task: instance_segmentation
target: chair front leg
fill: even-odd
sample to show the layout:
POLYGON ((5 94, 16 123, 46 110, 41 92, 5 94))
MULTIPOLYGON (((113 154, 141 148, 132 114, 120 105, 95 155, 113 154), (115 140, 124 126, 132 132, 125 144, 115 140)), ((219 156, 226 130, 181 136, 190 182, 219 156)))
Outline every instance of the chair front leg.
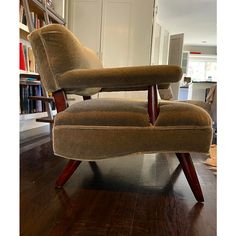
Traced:
POLYGON ((69 160, 68 164, 66 166, 59 177, 58 178, 55 185, 55 188, 62 188, 67 181, 71 176, 77 168, 80 165, 81 161, 73 160, 69 160))
POLYGON ((185 175, 192 191, 195 197, 198 202, 204 202, 204 199, 200 184, 198 178, 192 159, 189 153, 176 153, 176 155, 179 161, 185 175))

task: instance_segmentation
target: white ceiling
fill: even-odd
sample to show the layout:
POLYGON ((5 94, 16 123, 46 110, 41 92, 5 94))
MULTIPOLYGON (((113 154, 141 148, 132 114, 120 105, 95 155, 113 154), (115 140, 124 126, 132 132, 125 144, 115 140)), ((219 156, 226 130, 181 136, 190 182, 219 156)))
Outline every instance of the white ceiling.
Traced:
POLYGON ((216 46, 216 0, 158 0, 158 17, 161 23, 171 34, 184 33, 184 45, 199 45, 216 46), (204 44, 203 41, 207 41, 204 44))

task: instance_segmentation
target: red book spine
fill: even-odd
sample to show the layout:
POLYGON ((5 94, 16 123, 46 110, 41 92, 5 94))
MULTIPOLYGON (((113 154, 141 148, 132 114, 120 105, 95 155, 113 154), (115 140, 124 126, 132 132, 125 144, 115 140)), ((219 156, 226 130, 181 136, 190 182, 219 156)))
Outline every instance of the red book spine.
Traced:
POLYGON ((20 41, 19 46, 19 55, 20 57, 19 60, 20 58, 19 65, 20 70, 26 70, 26 66, 24 56, 24 52, 23 45, 20 41))

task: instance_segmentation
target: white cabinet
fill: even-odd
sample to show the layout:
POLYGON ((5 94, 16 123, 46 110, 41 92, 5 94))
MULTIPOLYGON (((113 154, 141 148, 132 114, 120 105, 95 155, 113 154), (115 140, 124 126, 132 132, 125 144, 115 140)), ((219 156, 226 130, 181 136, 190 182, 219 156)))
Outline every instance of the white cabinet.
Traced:
POLYGON ((161 60, 160 58, 161 64, 165 65, 168 64, 168 60, 169 44, 169 38, 170 38, 168 30, 167 30, 163 28, 162 29, 162 37, 161 52, 161 60))
MULTIPOLYGON (((182 62, 183 44, 184 39, 184 35, 183 33, 181 34, 171 35, 170 38, 169 49, 169 53, 168 64, 171 65, 176 65, 181 66, 182 62)), ((173 95, 173 99, 176 100, 178 99, 179 92, 179 88, 180 82, 176 82, 178 83, 172 83, 171 86, 172 91, 173 95)))
POLYGON ((120 67, 129 65, 130 50, 131 46, 130 44, 132 35, 132 21, 131 17, 132 7, 131 1, 123 0, 124 1, 109 0, 104 2, 104 17, 102 34, 103 38, 102 39, 102 43, 103 65, 106 67, 120 67))
POLYGON ((216 84, 216 82, 201 81, 197 82, 198 81, 193 81, 193 82, 189 84, 188 99, 189 100, 205 101, 207 93, 207 89, 211 88, 212 86, 216 84))
POLYGON ((162 26, 158 23, 158 19, 154 24, 153 33, 152 47, 151 62, 152 65, 166 65, 168 61, 169 40, 169 32, 162 26))
POLYGON ((155 0, 155 7, 153 17, 153 29, 151 57, 151 64, 154 65, 164 65, 168 63, 168 59, 169 41, 169 33, 167 29, 161 24, 161 20, 159 19, 158 8, 158 0, 155 0))
POLYGON ((153 36, 152 47, 151 64, 153 65, 157 65, 162 63, 160 63, 161 57, 161 43, 162 29, 160 25, 156 22, 154 22, 153 29, 153 36))
POLYGON ((70 0, 68 3, 68 28, 75 33, 82 43, 95 51, 102 60, 104 67, 116 67, 140 65, 146 65, 150 64, 151 50, 152 24, 154 0, 74 0, 70 0))
POLYGON ((68 28, 78 37, 82 44, 96 52, 98 56, 100 56, 101 46, 101 30, 102 8, 102 0, 69 0, 68 3, 68 28))
POLYGON ((183 74, 187 75, 188 73, 188 68, 189 56, 189 52, 188 51, 184 51, 183 53, 182 60, 182 68, 183 74))

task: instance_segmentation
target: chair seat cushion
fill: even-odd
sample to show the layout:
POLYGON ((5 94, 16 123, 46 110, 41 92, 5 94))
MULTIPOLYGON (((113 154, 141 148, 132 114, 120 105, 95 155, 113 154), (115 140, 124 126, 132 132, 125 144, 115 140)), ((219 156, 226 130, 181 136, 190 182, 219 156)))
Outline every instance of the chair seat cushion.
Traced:
POLYGON ((192 104, 202 108, 206 111, 207 111, 210 116, 212 117, 211 104, 204 101, 194 100, 188 100, 184 101, 180 101, 182 102, 192 104))
POLYGON ((161 152, 196 152, 207 153, 211 144, 212 134, 211 118, 208 113, 201 108, 195 105, 179 102, 161 102, 159 115, 155 125, 150 124, 147 112, 147 102, 137 101, 106 99, 94 99, 80 102, 71 106, 64 111, 57 114, 55 120, 53 130, 53 148, 55 154, 69 159, 82 160, 95 160, 116 157, 136 153, 161 152))
POLYGON ((159 115, 155 124, 157 126, 197 126, 195 127, 204 126, 210 126, 212 125, 212 121, 208 113, 202 107, 188 103, 175 101, 165 101, 160 103, 160 111, 159 115))
POLYGON ((146 107, 148 103, 141 101, 137 101, 121 99, 92 99, 73 104, 64 111, 57 114, 55 121, 55 125, 75 125, 98 126, 149 126, 149 118, 146 107))
MULTIPOLYGON (((65 111, 58 113, 55 119, 55 125, 74 125, 97 126, 128 126, 145 127, 152 126, 149 122, 149 117, 147 111, 147 102, 143 101, 137 101, 121 99, 92 99, 76 103, 67 108, 65 111)), ((187 103, 166 101, 160 103, 160 112, 157 120, 154 126, 207 126, 211 125, 211 120, 208 114, 202 108, 187 103)))

